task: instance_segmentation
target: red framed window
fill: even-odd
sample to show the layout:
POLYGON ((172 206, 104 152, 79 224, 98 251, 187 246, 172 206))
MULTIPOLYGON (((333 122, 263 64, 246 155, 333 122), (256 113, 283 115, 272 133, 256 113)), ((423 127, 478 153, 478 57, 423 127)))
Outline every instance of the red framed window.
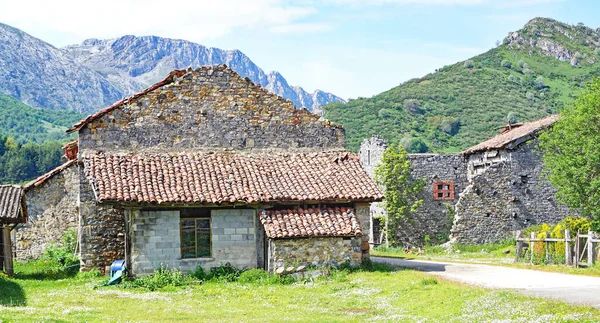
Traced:
POLYGON ((454 192, 454 181, 450 180, 433 180, 433 200, 454 200, 455 193, 454 192))

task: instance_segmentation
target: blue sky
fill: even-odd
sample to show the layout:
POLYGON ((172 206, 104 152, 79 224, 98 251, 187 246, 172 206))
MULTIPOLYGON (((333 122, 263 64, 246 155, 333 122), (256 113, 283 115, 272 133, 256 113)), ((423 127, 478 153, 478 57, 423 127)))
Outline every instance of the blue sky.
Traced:
POLYGON ((367 97, 389 89, 413 77, 419 77, 442 66, 466 59, 494 47, 497 40, 502 40, 508 32, 517 30, 534 17, 548 17, 572 24, 582 22, 593 28, 600 27, 600 2, 591 0, 308 0, 243 0, 193 1, 135 0, 106 0, 89 4, 79 0, 21 0, 2 5, 0 21, 21 29, 58 47, 79 42, 88 38, 112 38, 127 34, 152 35, 190 40, 204 45, 226 49, 240 49, 265 71, 277 70, 293 85, 299 85, 310 91, 318 88, 346 98, 367 97))

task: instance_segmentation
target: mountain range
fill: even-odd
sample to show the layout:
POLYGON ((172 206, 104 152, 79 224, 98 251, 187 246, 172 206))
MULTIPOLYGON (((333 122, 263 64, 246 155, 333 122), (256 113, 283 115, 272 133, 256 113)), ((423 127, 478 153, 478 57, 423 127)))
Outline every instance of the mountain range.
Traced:
POLYGON ((509 122, 530 121, 558 112, 572 101, 586 83, 594 77, 600 76, 600 29, 593 29, 582 25, 570 25, 546 18, 531 19, 521 30, 509 33, 500 44, 493 49, 464 61, 440 68, 433 73, 407 81, 394 88, 369 98, 361 98, 344 103, 332 103, 324 107, 326 119, 345 125, 348 149, 357 150, 362 140, 376 134, 392 142, 400 142, 409 152, 458 152, 500 133, 499 129, 509 122))
POLYGON ((282 75, 277 72, 266 73, 239 50, 225 50, 207 47, 192 42, 151 36, 138 37, 128 36, 108 40, 90 39, 80 44, 57 48, 20 30, 0 23, 0 94, 6 94, 35 108, 58 110, 71 110, 87 113, 92 113, 122 98, 137 92, 162 79, 172 70, 214 64, 226 64, 241 75, 248 77, 257 84, 292 101, 296 106, 305 108, 320 114, 322 105, 332 102, 344 102, 344 100, 332 94, 318 90, 312 93, 307 92, 299 86, 290 86, 282 75))

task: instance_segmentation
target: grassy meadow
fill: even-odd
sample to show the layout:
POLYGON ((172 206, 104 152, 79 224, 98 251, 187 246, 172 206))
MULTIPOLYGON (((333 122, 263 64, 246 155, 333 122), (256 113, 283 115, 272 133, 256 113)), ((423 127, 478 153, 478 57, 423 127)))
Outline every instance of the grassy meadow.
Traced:
POLYGON ((43 277, 26 270, 21 271, 14 279, 0 278, 0 322, 236 322, 418 322, 600 322, 600 311, 586 307, 571 306, 560 302, 523 296, 506 291, 481 289, 443 280, 420 272, 395 269, 377 265, 369 270, 350 271, 333 269, 330 276, 311 280, 283 283, 272 280, 260 282, 222 281, 211 281, 191 283, 183 286, 167 286, 154 291, 143 288, 125 288, 121 286, 99 287, 107 278, 79 274, 71 276, 55 275, 43 277))

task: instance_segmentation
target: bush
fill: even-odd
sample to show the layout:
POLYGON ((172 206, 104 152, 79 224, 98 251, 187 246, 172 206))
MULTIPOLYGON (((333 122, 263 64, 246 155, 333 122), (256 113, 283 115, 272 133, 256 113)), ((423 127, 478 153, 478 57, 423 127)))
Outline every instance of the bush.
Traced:
POLYGON ((474 66, 474 62, 472 60, 468 60, 464 62, 464 67, 467 68, 473 68, 474 66))
POLYGON ((501 65, 502 67, 510 69, 512 67, 512 63, 510 61, 506 60, 502 60, 501 65))
POLYGON ((459 123, 458 119, 454 118, 448 118, 450 119, 445 119, 440 122, 439 129, 448 134, 453 135, 457 133, 459 129, 459 123))
POLYGON ((167 287, 177 287, 186 284, 186 279, 183 275, 181 271, 177 269, 169 270, 167 266, 160 265, 160 268, 156 269, 153 275, 151 275, 136 279, 130 282, 125 282, 120 285, 124 288, 145 288, 151 291, 167 287))
POLYGON ((79 261, 77 253, 76 255, 77 237, 77 231, 74 229, 68 229, 63 235, 60 243, 58 244, 48 246, 45 250, 41 260, 50 263, 50 266, 54 266, 58 270, 70 269, 68 271, 74 274, 79 271, 79 261))
POLYGON ((421 105, 419 101, 415 99, 405 99, 403 103, 405 110, 411 113, 418 114, 420 114, 424 112, 420 107, 420 105, 421 105))
POLYGON ((534 82, 535 87, 539 90, 540 90, 546 87, 544 80, 545 79, 541 76, 539 76, 534 82))
POLYGON ((423 140, 419 138, 405 137, 400 141, 400 143, 407 152, 412 153, 424 153, 428 151, 428 147, 423 140))
POLYGON ((206 280, 214 280, 227 282, 231 282, 236 281, 243 271, 243 270, 233 267, 230 263, 226 263, 226 264, 216 267, 211 268, 206 276, 206 280))
POLYGON ((392 113, 391 110, 383 108, 379 110, 378 114, 379 118, 388 118, 392 117, 392 113))
POLYGON ((524 68, 526 64, 522 59, 520 61, 519 59, 518 65, 520 68, 524 68))
POLYGON ((522 72, 524 73, 522 74, 530 75, 535 73, 531 70, 532 69, 527 68, 524 68, 522 72))

